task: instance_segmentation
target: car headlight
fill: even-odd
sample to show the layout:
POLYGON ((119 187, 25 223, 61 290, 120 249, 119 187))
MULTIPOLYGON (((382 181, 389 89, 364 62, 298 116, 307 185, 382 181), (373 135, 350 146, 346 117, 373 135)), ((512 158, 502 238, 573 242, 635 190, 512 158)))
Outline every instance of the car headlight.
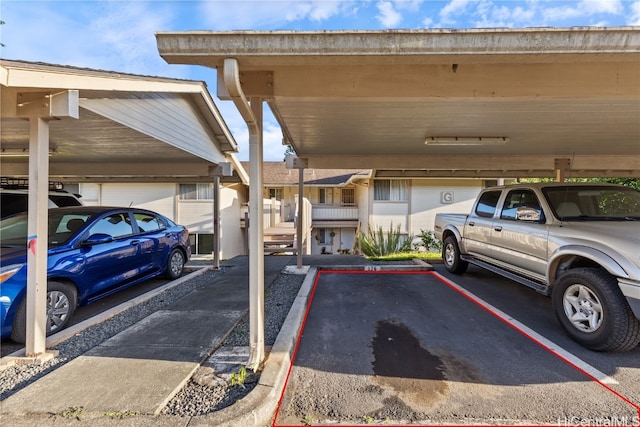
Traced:
POLYGON ((22 268, 24 264, 11 264, 13 265, 9 265, 1 267, 0 268, 0 283, 4 283, 5 281, 11 277, 22 268))

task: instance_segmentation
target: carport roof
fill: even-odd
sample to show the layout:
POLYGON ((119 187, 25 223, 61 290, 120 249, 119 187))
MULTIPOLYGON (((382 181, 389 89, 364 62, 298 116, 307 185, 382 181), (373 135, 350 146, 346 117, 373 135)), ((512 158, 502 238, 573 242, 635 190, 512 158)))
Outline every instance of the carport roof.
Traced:
MULTIPOLYGON (((79 118, 52 119, 49 123, 50 161, 50 175, 53 179, 76 182, 80 180, 99 181, 210 181, 209 168, 223 162, 233 161, 235 170, 241 167, 234 157, 238 147, 213 101, 204 82, 137 75, 59 65, 0 59, 1 107, 1 119, 2 175, 18 177, 28 176, 28 157, 7 156, 10 152, 29 148, 30 122, 20 115, 20 106, 25 103, 68 90, 79 90, 79 118)), ((235 174, 236 179, 246 180, 246 173, 235 174)))
MULTIPOLYGON (((266 99, 282 128, 285 139, 312 168, 372 168, 376 176, 437 177, 500 177, 555 176, 554 170, 570 162, 572 169, 566 175, 577 177, 603 176, 616 177, 640 177, 640 27, 587 28, 480 29, 462 30, 271 32, 243 31, 220 32, 202 31, 156 33, 159 54, 169 63, 198 64, 218 69, 219 82, 225 59, 237 59, 244 96, 266 99), (467 144, 483 138, 483 145, 454 145, 456 137, 467 144), (445 139, 445 144, 426 143, 428 138, 445 139)), ((228 97, 223 84, 218 83, 218 97, 228 97)))

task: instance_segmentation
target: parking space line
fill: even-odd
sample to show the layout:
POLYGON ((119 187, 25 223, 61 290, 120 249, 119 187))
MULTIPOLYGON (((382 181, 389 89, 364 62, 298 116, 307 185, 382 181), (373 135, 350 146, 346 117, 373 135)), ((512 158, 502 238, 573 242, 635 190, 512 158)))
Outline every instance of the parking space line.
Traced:
POLYGON ((635 407, 638 406, 606 385, 619 385, 618 381, 598 370, 594 367, 558 345, 552 341, 536 332, 517 320, 448 279, 436 272, 430 273, 448 286, 504 322, 562 360, 612 392, 635 407))

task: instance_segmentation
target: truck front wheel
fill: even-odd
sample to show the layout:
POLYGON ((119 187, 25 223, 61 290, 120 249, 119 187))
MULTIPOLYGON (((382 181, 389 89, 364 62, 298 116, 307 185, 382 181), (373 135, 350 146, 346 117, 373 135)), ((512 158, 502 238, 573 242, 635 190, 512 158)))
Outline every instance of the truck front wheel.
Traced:
POLYGON ((618 286, 615 278, 605 271, 597 268, 577 268, 564 273, 553 287, 552 296, 552 304, 556 315, 563 328, 577 342, 594 351, 626 351, 632 349, 640 343, 640 320, 636 319, 618 286))
POLYGON ((445 266, 448 271, 455 274, 460 274, 466 271, 468 266, 468 262, 464 261, 460 258, 460 251, 456 240, 454 236, 450 236, 444 239, 442 250, 442 258, 445 266))

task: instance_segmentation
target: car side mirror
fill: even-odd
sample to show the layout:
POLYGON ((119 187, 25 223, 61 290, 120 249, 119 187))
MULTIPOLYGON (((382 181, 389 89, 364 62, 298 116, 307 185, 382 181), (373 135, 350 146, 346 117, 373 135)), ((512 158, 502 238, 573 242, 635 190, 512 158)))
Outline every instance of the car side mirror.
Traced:
POLYGON ((522 221, 533 222, 539 222, 541 219, 541 215, 539 210, 534 208, 526 207, 518 207, 516 210, 516 220, 522 221))
POLYGON ((114 240, 112 236, 108 234, 102 233, 97 233, 88 237, 83 243, 81 244, 90 246, 100 244, 109 243, 113 241, 114 240))

